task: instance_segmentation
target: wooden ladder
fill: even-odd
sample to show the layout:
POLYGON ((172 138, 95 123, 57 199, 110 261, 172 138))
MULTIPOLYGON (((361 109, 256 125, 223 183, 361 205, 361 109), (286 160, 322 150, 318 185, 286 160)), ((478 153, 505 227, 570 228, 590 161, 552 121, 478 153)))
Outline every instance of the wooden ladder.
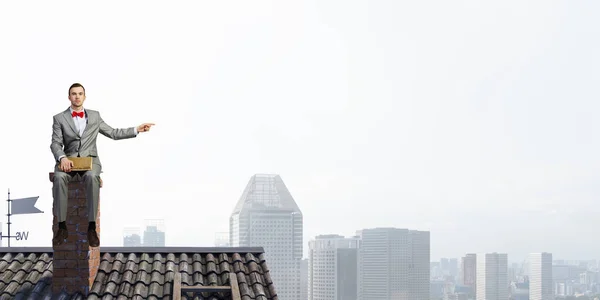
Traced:
POLYGON ((173 285, 173 300, 181 300, 182 293, 194 292, 192 293, 213 292, 226 292, 230 291, 232 296, 231 300, 241 300, 238 281, 237 282, 237 277, 234 272, 229 272, 229 278, 230 286, 207 286, 203 285, 183 286, 181 284, 181 274, 179 271, 175 273, 173 285))

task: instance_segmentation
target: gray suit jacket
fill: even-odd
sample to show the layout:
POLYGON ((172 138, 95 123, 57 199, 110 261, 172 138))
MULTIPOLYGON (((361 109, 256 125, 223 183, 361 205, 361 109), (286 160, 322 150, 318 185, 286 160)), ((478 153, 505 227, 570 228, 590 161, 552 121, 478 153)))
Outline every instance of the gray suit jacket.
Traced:
MULTIPOLYGON (((98 133, 114 140, 124 139, 136 137, 135 129, 134 127, 123 129, 114 129, 103 121, 98 111, 86 109, 87 123, 85 130, 81 136, 74 123, 69 107, 66 110, 58 114, 53 117, 53 127, 52 140, 50 148, 56 161, 63 155, 67 156, 92 157, 97 158, 98 154, 96 144, 98 133)), ((94 159, 99 162, 100 159, 94 159)))

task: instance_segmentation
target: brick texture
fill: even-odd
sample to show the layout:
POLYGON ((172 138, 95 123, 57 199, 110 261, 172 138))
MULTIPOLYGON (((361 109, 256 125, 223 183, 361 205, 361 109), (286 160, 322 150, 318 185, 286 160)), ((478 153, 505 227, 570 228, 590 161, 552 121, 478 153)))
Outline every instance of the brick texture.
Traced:
MULTIPOLYGON (((61 245, 53 244, 53 265, 52 288, 53 294, 57 294, 64 290, 70 294, 77 292, 87 295, 93 283, 98 270, 100 259, 100 247, 90 247, 87 238, 88 218, 87 209, 86 188, 80 176, 76 176, 69 184, 67 218, 66 222, 69 235, 66 242, 61 245)), ((98 212, 96 223, 96 230, 99 237, 100 235, 100 213, 98 212)), ((55 215, 53 221, 53 237, 58 229, 58 221, 55 215)), ((53 173, 50 173, 51 182, 53 177, 53 173)))

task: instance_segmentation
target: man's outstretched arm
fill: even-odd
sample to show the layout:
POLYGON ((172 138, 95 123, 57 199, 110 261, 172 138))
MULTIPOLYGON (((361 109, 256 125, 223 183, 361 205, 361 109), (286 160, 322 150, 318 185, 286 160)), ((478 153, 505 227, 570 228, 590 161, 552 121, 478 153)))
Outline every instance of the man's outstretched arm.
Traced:
POLYGON ((139 132, 145 132, 150 130, 150 127, 154 125, 153 123, 145 123, 136 127, 127 128, 123 129, 117 129, 113 128, 103 121, 99 114, 99 119, 100 123, 99 128, 99 132, 105 136, 114 140, 126 139, 136 137, 139 132))

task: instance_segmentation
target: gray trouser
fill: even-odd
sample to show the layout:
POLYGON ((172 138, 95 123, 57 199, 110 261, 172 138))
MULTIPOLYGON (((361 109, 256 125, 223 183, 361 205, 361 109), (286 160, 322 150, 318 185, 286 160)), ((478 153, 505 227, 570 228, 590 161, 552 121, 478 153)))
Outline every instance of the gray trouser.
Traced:
POLYGON ((98 209, 100 182, 100 175, 102 167, 98 158, 94 157, 93 162, 92 170, 90 171, 71 172, 67 173, 60 170, 60 164, 58 163, 55 167, 53 183, 53 196, 54 200, 53 204, 54 208, 53 212, 60 222, 66 221, 68 201, 68 184, 77 173, 81 175, 86 188, 86 193, 88 217, 88 222, 95 222, 98 209))

